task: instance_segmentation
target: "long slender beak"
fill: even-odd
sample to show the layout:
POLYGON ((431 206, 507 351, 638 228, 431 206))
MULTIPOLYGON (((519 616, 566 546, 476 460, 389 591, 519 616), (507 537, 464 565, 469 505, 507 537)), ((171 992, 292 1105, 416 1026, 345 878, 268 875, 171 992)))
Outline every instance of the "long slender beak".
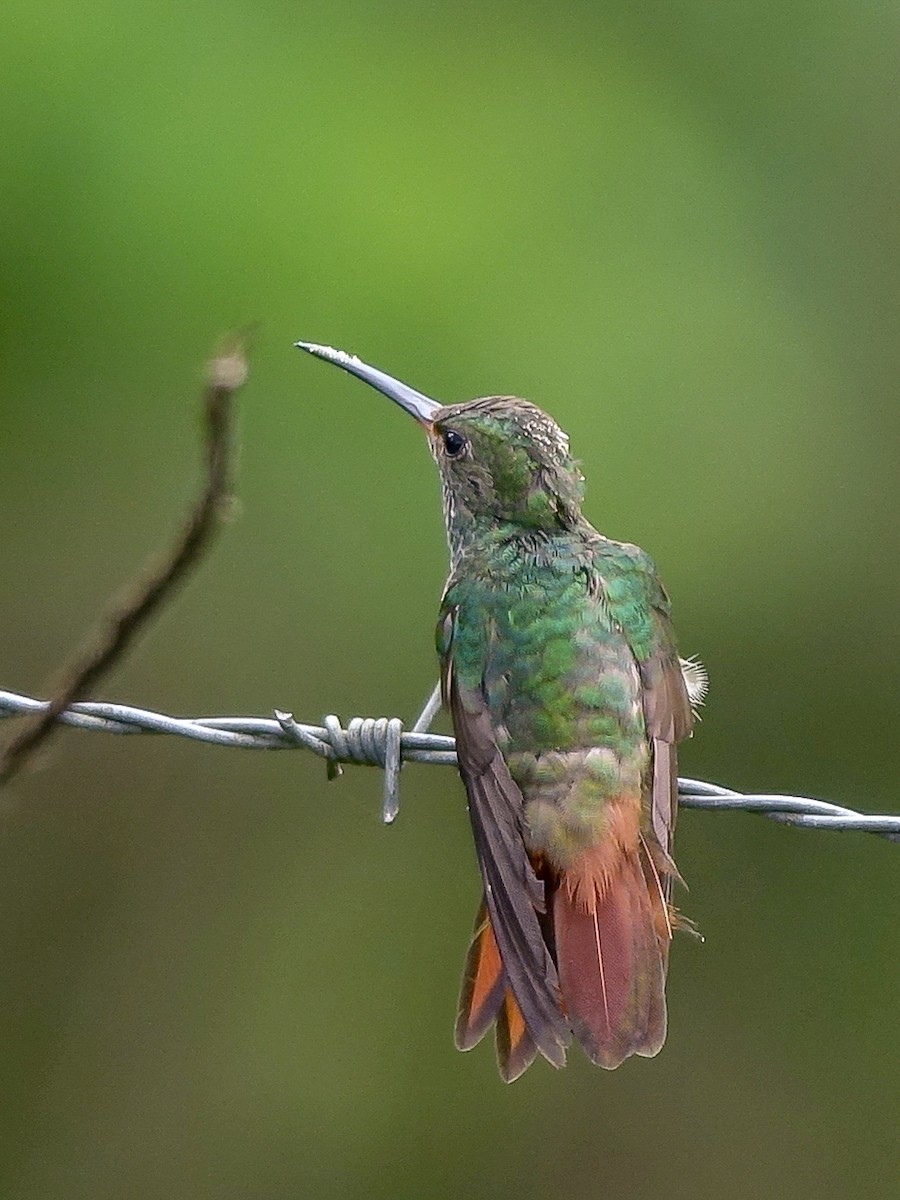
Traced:
POLYGON ((295 347, 333 364, 362 380, 392 400, 423 425, 431 425, 435 415, 444 406, 378 369, 363 362, 355 356, 331 347, 297 340, 295 347))

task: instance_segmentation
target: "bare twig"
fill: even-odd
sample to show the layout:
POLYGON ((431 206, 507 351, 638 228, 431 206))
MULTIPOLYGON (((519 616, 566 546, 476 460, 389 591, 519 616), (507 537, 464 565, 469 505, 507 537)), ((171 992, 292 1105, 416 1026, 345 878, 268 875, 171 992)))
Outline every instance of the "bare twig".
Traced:
POLYGON ((10 743, 0 759, 0 785, 10 781, 44 742, 62 713, 80 696, 90 689, 126 652, 136 635, 160 608, 175 587, 197 565, 213 538, 218 518, 229 501, 232 397, 245 381, 247 373, 244 336, 237 334, 224 343, 210 364, 204 396, 205 446, 205 480, 203 491, 179 534, 165 554, 139 577, 111 607, 94 640, 62 670, 60 681, 47 705, 10 743))

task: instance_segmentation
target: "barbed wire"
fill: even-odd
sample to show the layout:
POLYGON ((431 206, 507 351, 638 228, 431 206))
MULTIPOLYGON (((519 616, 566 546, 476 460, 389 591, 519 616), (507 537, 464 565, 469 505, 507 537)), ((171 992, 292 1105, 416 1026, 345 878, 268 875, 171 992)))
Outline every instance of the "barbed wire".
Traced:
MULTIPOLYGON (((383 820, 390 824, 399 812, 399 775, 403 761, 449 766, 457 763, 454 738, 427 731, 440 706, 440 692, 436 687, 411 730, 405 731, 399 718, 352 718, 345 728, 334 714, 324 717, 322 726, 296 722, 290 713, 275 709, 273 718, 230 716, 176 717, 124 704, 92 701, 75 703, 57 716, 58 723, 76 728, 123 735, 166 734, 214 745, 263 750, 307 749, 326 760, 331 778, 341 773, 341 764, 373 765, 384 771, 383 820)), ((807 828, 868 832, 900 843, 900 814, 868 814, 811 797, 770 794, 746 794, 705 781, 678 778, 679 801, 684 808, 758 812, 781 823, 807 828)), ((42 713, 50 702, 0 689, 0 720, 42 713)))

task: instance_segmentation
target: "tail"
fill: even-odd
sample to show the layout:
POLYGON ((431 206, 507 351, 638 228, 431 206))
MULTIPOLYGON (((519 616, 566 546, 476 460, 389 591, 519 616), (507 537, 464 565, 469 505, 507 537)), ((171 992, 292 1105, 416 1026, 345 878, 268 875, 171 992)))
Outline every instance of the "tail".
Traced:
POLYGON ((477 916, 463 976, 455 1034, 455 1043, 458 1049, 465 1051, 475 1046, 494 1022, 498 1064, 501 1077, 507 1082, 512 1082, 524 1072, 536 1057, 537 1049, 529 1033, 522 1013, 507 982, 499 952, 484 902, 482 901, 477 916))
POLYGON ((611 874, 599 877, 587 895, 563 876, 553 890, 552 909, 557 966, 564 1004, 573 1032, 592 1062, 611 1070, 631 1055, 653 1056, 662 1048, 666 1033, 665 976, 672 922, 666 891, 660 880, 659 871, 643 841, 638 849, 625 851, 611 874))
MULTIPOLYGON (((675 867, 671 860, 641 838, 638 849, 623 852, 612 873, 597 873, 598 882, 585 889, 583 871, 576 888, 564 875, 548 883, 553 928, 546 928, 547 940, 555 943, 555 956, 566 1018, 584 1051, 595 1063, 612 1070, 631 1054, 654 1056, 662 1047, 666 1033, 665 981, 669 946, 676 920, 668 898, 675 867)), ((455 1033, 456 1048, 465 1051, 474 1047, 494 1023, 498 1066, 503 1080, 513 1082, 532 1064, 538 1052, 507 979, 484 901, 481 901, 464 970, 455 1033)))

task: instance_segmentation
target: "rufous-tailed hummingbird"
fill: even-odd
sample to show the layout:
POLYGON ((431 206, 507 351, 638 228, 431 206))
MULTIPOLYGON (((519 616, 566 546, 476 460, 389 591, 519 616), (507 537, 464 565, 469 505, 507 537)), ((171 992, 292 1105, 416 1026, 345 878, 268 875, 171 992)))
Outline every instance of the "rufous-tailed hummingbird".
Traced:
POLYGON ((439 469, 451 562, 437 626, 443 702, 451 715, 484 892, 466 962, 455 1033, 458 1048, 471 1049, 493 1023, 501 1077, 515 1080, 539 1054, 559 1068, 573 1034, 591 1060, 611 1070, 632 1054, 655 1056, 666 1035, 665 983, 670 940, 679 920, 670 898, 677 872, 671 853, 677 801, 676 745, 693 729, 693 710, 706 688, 700 664, 679 659, 671 624, 669 601, 650 558, 640 548, 601 535, 582 515, 583 477, 569 451, 568 438, 548 415, 524 399, 498 395, 446 407, 349 354, 302 341, 297 346, 350 372, 397 403, 421 424, 439 469))

